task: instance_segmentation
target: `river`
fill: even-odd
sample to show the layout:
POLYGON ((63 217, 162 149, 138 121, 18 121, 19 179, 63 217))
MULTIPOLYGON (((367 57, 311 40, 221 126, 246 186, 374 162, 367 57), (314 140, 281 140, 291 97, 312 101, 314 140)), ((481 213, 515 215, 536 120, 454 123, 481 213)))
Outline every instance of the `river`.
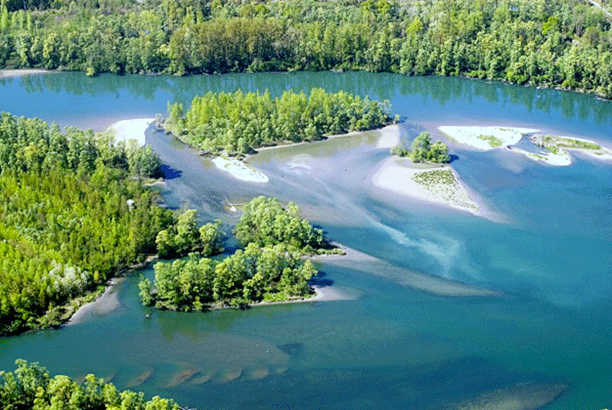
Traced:
MULTIPOLYGON (((137 275, 117 286, 118 308, 109 313, 92 315, 74 326, 0 339, 0 369, 12 370, 16 358, 39 362, 53 372, 78 378, 92 372, 119 386, 175 399, 183 405, 199 409, 346 408, 447 409, 461 403, 485 410, 514 402, 512 409, 535 409, 564 391, 546 410, 600 409, 612 405, 612 235, 612 165, 576 154, 570 167, 550 167, 505 150, 479 152, 448 142, 460 178, 500 217, 497 221, 410 200, 375 189, 368 181, 389 153, 374 146, 374 136, 334 140, 260 153, 251 162, 270 177, 268 185, 236 181, 172 138, 150 128, 146 139, 160 155, 170 176, 163 192, 169 205, 197 207, 203 220, 221 218, 229 227, 239 216, 227 210, 227 203, 242 203, 261 193, 294 202, 334 240, 379 259, 381 269, 366 273, 360 265, 321 264, 322 281, 356 296, 352 300, 298 304, 191 314, 155 311, 149 320, 138 300, 137 275), (402 275, 408 270, 497 291, 497 297, 444 298, 406 286, 402 275)), ((612 148, 612 104, 588 95, 445 77, 411 77, 389 74, 327 73, 241 74, 179 78, 160 76, 101 76, 90 79, 79 73, 61 73, 0 80, 0 110, 98 131, 121 119, 149 117, 165 113, 168 100, 185 102, 208 91, 269 90, 273 96, 291 88, 308 92, 313 87, 346 91, 392 103, 392 113, 401 115, 404 145, 423 130, 446 142, 436 127, 443 125, 492 125, 535 128, 551 134, 594 139, 612 148)))

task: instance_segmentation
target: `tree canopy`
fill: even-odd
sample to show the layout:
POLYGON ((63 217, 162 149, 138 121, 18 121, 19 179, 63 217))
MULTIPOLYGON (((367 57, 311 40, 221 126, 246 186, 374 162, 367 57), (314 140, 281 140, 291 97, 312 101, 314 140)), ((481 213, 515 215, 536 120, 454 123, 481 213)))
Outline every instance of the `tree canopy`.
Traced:
POLYGON ((398 146, 390 150, 392 154, 404 157, 409 157, 414 162, 422 162, 445 163, 450 162, 450 157, 448 153, 448 147, 439 140, 432 144, 430 134, 427 132, 423 132, 412 142, 412 151, 398 146))
POLYGON ((194 98, 187 112, 183 114, 182 104, 178 103, 169 106, 169 117, 166 122, 166 128, 191 145, 197 146, 206 152, 217 152, 224 150, 228 155, 252 153, 254 148, 276 144, 280 142, 294 142, 319 140, 326 135, 339 134, 357 130, 364 130, 381 127, 390 121, 387 102, 382 103, 341 91, 337 93, 328 93, 321 89, 312 89, 309 96, 302 92, 285 91, 279 98, 272 98, 268 91, 262 93, 244 93, 240 90, 233 93, 208 93, 203 96, 194 98))

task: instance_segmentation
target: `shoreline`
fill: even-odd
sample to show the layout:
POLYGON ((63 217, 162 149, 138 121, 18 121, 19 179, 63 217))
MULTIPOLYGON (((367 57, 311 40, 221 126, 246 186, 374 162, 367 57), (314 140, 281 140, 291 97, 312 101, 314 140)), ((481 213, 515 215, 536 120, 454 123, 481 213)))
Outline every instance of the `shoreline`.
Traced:
POLYGON ((0 69, 0 79, 11 78, 17 78, 32 75, 50 74, 55 72, 54 71, 43 69, 0 69))
POLYGON ((350 291, 347 289, 332 285, 327 286, 314 285, 310 287, 316 292, 311 297, 303 297, 289 300, 279 301, 265 301, 247 305, 249 308, 291 304, 300 303, 323 302, 358 300, 362 293, 354 290, 350 291))
POLYGON ((105 133, 113 133, 116 142, 120 142, 122 141, 126 143, 131 140, 135 140, 139 146, 144 146, 146 143, 146 131, 155 120, 154 118, 139 118, 135 119, 130 119, 117 121, 108 127, 105 133))
POLYGON ((235 178, 247 182, 264 184, 269 182, 269 177, 251 165, 245 162, 222 156, 216 156, 211 161, 217 169, 228 173, 235 178))
MULTIPOLYGON (((401 195, 467 212, 477 216, 482 216, 483 205, 474 200, 463 183, 455 170, 449 165, 412 163, 409 159, 392 156, 386 159, 372 178, 372 183, 375 187, 393 192, 401 195), (435 171, 447 171, 452 173, 452 182, 445 180, 446 183, 432 183, 425 185, 417 182, 414 177, 419 178, 430 176, 435 171)), ((448 172, 444 175, 449 176, 448 172)))
POLYGON ((506 147, 517 144, 524 136, 539 132, 537 129, 512 127, 484 126, 439 126, 438 130, 457 143, 469 146, 483 151, 487 151, 506 147))
POLYGON ((111 278, 107 283, 107 287, 104 291, 98 298, 79 307, 79 308, 63 326, 69 326, 76 325, 85 321, 90 316, 94 314, 101 315, 106 315, 122 307, 117 294, 118 291, 117 286, 125 281, 126 276, 111 278))

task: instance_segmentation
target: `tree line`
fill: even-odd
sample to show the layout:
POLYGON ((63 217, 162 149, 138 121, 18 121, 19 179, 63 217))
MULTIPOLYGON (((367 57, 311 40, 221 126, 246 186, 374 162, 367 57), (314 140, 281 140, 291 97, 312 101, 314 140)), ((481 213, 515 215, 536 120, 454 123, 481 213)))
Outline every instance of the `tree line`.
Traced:
POLYGON ((254 148, 286 142, 315 141, 328 135, 345 133, 349 131, 377 128, 389 122, 389 102, 381 103, 344 92, 328 93, 317 87, 307 96, 304 92, 284 91, 280 97, 272 98, 267 90, 263 93, 243 92, 239 90, 233 93, 209 93, 193 99, 189 108, 185 113, 182 103, 169 104, 169 116, 165 123, 166 129, 191 145, 198 146, 205 152, 218 153, 222 151, 229 155, 242 155, 254 152, 254 148))
POLYGON ((153 284, 149 279, 142 277, 139 285, 141 299, 144 305, 173 310, 198 311, 217 306, 237 306, 264 301, 290 300, 311 295, 313 291, 307 282, 318 272, 311 262, 302 258, 304 254, 336 252, 334 247, 326 240, 321 230, 314 228, 307 220, 299 218, 299 209, 291 202, 285 209, 277 199, 260 196, 245 205, 243 214, 234 230, 236 237, 244 247, 223 259, 200 258, 195 254, 190 254, 189 258, 176 260, 171 263, 158 262, 154 267, 155 277, 153 284))
POLYGON ((33 0, 25 1, 3 0, 0 4, 0 67, 33 67, 86 71, 90 76, 101 72, 122 73, 167 73, 176 75, 251 71, 348 70, 384 71, 415 75, 434 74, 482 78, 595 92, 606 97, 612 97, 612 40, 609 21, 604 12, 582 0, 435 0, 424 2, 383 0, 341 1, 300 0, 289 2, 174 0, 131 2, 124 0, 86 1, 81 2, 33 0))
POLYGON ((195 210, 180 214, 161 208, 159 195, 144 186, 143 182, 158 172, 159 158, 150 148, 114 141, 112 136, 70 128, 63 134, 56 125, 50 125, 38 119, 19 118, 3 112, 0 116, 0 335, 12 334, 29 329, 58 325, 72 314, 74 307, 68 303, 98 288, 120 270, 143 261, 147 255, 168 252, 179 255, 219 246, 218 225, 210 224, 198 231, 195 210), (166 232, 166 242, 158 240, 162 232, 166 232))
POLYGON ((144 399, 144 394, 128 390, 120 391, 111 383, 107 383, 91 374, 87 375, 83 383, 79 384, 67 376, 59 375, 51 377, 47 370, 36 363, 28 363, 23 360, 16 360, 17 369, 13 372, 0 371, 0 408, 7 410, 51 410, 60 409, 83 410, 180 410, 179 406, 171 399, 164 399, 157 396, 148 401, 144 399))
POLYGON ((423 132, 414 139, 411 146, 413 150, 410 150, 397 146, 391 149, 390 153, 402 157, 408 157, 415 163, 421 162, 444 163, 450 163, 450 158, 447 145, 438 140, 432 144, 430 134, 427 132, 423 132))

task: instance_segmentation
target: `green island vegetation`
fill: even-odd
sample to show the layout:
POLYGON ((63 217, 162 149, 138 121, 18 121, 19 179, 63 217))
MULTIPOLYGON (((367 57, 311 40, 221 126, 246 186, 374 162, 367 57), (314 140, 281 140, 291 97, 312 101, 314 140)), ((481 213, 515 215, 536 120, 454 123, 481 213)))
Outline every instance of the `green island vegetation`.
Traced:
POLYGON ((549 145, 554 145, 558 147, 571 148, 583 149, 592 150, 599 150, 603 147, 595 143, 588 141, 584 141, 570 138, 562 137, 556 137, 548 135, 543 137, 543 142, 547 147, 547 149, 549 145))
POLYGON ((426 1, 392 0, 341 1, 301 0, 272 2, 213 0, 158 0, 140 1, 118 0, 75 2, 65 0, 0 0, 0 68, 40 68, 83 71, 90 75, 101 73, 165 73, 177 75, 255 71, 338 70, 360 70, 421 75, 462 76, 595 92, 608 98, 612 97, 612 39, 609 16, 587 0, 430 0, 426 1))
POLYGON ((220 221, 205 224, 198 228, 197 217, 197 211, 190 209, 179 213, 176 223, 171 224, 168 229, 161 230, 157 235, 155 240, 159 257, 164 259, 196 252, 204 256, 208 256, 220 253, 224 250, 223 245, 224 233, 219 229, 220 221))
POLYGON ((402 157, 409 157, 413 162, 448 163, 450 162, 450 158, 447 145, 438 140, 432 144, 430 134, 427 132, 423 132, 412 142, 412 149, 410 150, 397 146, 391 149, 390 154, 402 157))
POLYGON ((477 138, 484 141, 487 141, 491 147, 496 148, 501 146, 502 145, 502 141, 498 138, 492 135, 478 135, 477 138))
POLYGON ((69 377, 64 375, 58 375, 51 377, 46 369, 37 363, 29 363, 20 359, 16 361, 17 367, 14 372, 8 372, 0 371, 0 408, 7 410, 54 410, 58 409, 85 410, 96 409, 105 410, 179 410, 180 406, 170 399, 165 399, 155 396, 149 401, 145 400, 144 394, 127 390, 119 392, 114 385, 92 375, 87 375, 82 383, 77 383, 69 377))
POLYGON ((59 325, 68 319, 81 304, 92 299, 102 291, 107 280, 124 269, 143 262, 146 256, 157 252, 156 237, 163 248, 164 256, 218 248, 219 236, 217 224, 204 225, 195 240, 190 230, 195 218, 195 211, 188 211, 179 216, 158 206, 159 196, 143 184, 158 172, 159 159, 149 146, 141 147, 131 143, 114 142, 113 136, 70 128, 63 134, 56 124, 50 125, 39 119, 18 118, 4 112, 0 116, 0 335, 12 334, 27 330, 59 325))
POLYGON ((300 218, 298 207, 291 203, 285 208, 277 199, 260 196, 245 205, 244 212, 235 228, 236 238, 245 246, 244 250, 239 249, 232 255, 220 260, 203 257, 199 258, 193 253, 186 259, 166 263, 160 262, 155 265, 155 283, 143 277, 139 283, 141 299, 144 305, 173 310, 196 311, 227 306, 243 306, 253 303, 301 299, 314 294, 308 282, 318 272, 310 261, 301 259, 304 255, 339 252, 324 237, 322 231, 313 227, 308 221, 300 218))
POLYGON ((241 155, 253 153, 255 148, 289 142, 312 141, 322 139, 325 135, 339 134, 357 130, 366 130, 380 127, 390 122, 388 102, 381 103, 344 92, 328 93, 322 89, 314 88, 308 97, 304 92, 285 91, 280 97, 272 98, 268 92, 258 93, 237 91, 233 93, 216 93, 210 92, 200 97, 195 97, 186 113, 182 104, 178 103, 169 106, 169 116, 165 124, 166 129, 190 145, 199 147, 206 153, 218 153, 223 149, 227 155, 241 155))
POLYGON ((448 185, 453 186, 457 184, 457 182, 453 173, 453 172, 448 169, 442 169, 438 170, 428 171, 417 173, 411 178, 416 182, 424 186, 441 185, 448 185))

